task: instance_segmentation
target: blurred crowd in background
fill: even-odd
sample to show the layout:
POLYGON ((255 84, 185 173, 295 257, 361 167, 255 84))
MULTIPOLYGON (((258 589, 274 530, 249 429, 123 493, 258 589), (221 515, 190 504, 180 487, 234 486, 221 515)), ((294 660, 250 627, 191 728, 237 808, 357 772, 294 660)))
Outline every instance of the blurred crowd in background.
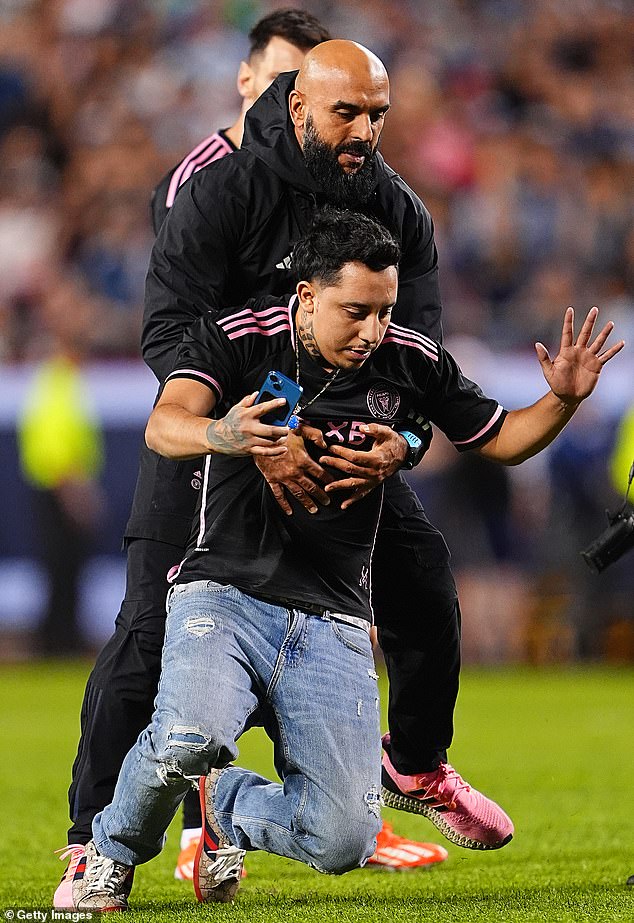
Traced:
MULTIPOLYGON (((46 358, 64 342, 78 361, 137 357, 145 271, 153 240, 148 207, 150 192, 164 173, 206 135, 235 121, 240 101, 234 84, 238 66, 247 53, 247 32, 258 18, 274 9, 294 5, 311 10, 335 36, 358 40, 381 56, 390 73, 392 102, 381 145, 383 154, 427 203, 436 227, 447 342, 474 378, 484 358, 526 354, 536 339, 556 345, 564 307, 599 305, 634 349, 634 14, 630 0, 389 0, 314 0, 292 4, 249 0, 0 0, 0 369, 46 358)), ((590 402, 546 457, 512 473, 449 451, 440 437, 413 479, 431 517, 444 531, 452 551, 463 600, 466 658, 478 661, 569 659, 578 656, 634 659, 634 554, 599 578, 589 573, 577 552, 604 527, 604 507, 615 507, 625 488, 624 461, 632 426, 598 412, 590 402)))

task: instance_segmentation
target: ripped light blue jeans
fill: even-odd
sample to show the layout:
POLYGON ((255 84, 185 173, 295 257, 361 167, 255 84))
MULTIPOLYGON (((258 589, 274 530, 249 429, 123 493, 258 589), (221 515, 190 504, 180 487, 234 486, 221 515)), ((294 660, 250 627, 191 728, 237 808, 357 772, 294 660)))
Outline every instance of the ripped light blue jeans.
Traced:
POLYGON ((217 822, 233 845, 249 850, 260 849, 305 862, 321 872, 340 873, 363 864, 373 852, 379 827, 380 741, 377 686, 368 632, 336 619, 287 609, 252 598, 234 587, 198 580, 170 589, 161 678, 152 721, 125 758, 112 801, 93 821, 93 836, 99 852, 118 862, 135 865, 152 859, 162 849, 166 830, 190 784, 214 766, 224 766, 237 757, 239 736, 252 724, 263 723, 274 743, 276 767, 283 784, 242 768, 230 767, 219 777, 214 796, 217 822))

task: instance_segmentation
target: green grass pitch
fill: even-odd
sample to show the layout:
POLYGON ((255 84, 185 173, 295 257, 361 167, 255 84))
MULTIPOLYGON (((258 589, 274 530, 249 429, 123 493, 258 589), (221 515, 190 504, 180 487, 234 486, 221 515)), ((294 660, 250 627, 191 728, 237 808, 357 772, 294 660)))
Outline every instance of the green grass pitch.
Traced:
MULTIPOLYGON (((480 853, 449 846, 450 860, 433 870, 401 873, 362 869, 341 877, 322 876, 297 863, 259 853, 247 856, 248 876, 234 905, 196 905, 191 885, 175 881, 172 875, 178 844, 178 818, 162 856, 137 871, 130 916, 138 921, 233 921, 239 923, 297 923, 336 920, 369 923, 396 923, 400 921, 501 921, 634 921, 634 889, 624 886, 634 869, 634 674, 631 670, 599 668, 590 670, 533 670, 464 671, 451 760, 467 779, 499 801, 513 817, 517 832, 512 843, 499 852, 480 853)), ((0 921, 9 909, 28 909, 46 909, 63 868, 52 852, 65 844, 67 783, 77 738, 79 707, 89 664, 81 663, 4 667, 0 671, 1 762, 0 921)), ((272 773, 269 742, 256 730, 242 738, 241 761, 252 768, 272 773)), ((418 839, 445 842, 427 820, 386 810, 398 832, 418 839)))

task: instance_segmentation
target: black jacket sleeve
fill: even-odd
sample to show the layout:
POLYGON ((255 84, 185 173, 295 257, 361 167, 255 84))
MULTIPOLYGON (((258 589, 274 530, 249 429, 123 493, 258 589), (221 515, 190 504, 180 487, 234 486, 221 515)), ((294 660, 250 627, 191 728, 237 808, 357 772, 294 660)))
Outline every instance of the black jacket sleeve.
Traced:
POLYGON ((438 273, 438 257, 434 239, 434 229, 431 216, 420 199, 396 173, 387 168, 391 175, 390 181, 382 183, 378 191, 379 200, 385 213, 390 216, 389 224, 400 240, 402 253, 399 269, 399 287, 397 303, 393 315, 396 322, 426 335, 437 341, 442 342, 441 314, 442 310, 438 273))
POLYGON ((232 253, 236 252, 244 215, 242 202, 233 184, 226 185, 224 174, 230 171, 230 157, 207 167, 189 181, 181 190, 162 224, 151 255, 146 285, 146 292, 141 345, 144 360, 161 382, 172 371, 177 349, 187 328, 200 317, 223 306, 232 253))

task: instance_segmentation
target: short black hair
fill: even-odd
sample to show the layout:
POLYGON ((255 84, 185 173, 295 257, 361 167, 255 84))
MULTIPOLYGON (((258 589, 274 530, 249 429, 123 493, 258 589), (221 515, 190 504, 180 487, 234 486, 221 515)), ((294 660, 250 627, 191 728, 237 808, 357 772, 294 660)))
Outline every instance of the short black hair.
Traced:
POLYGON ((256 54, 264 51, 272 38, 279 37, 284 39, 301 50, 311 48, 323 42, 331 39, 330 33, 324 28, 316 17, 305 11, 298 9, 284 9, 275 11, 260 19, 251 30, 248 35, 250 44, 249 58, 256 54))
POLYGON ((295 244, 292 255, 292 266, 297 281, 318 281, 327 286, 337 284, 344 264, 358 261, 377 273, 391 266, 398 266, 401 253, 399 244, 390 232, 377 221, 361 213, 329 207, 325 207, 316 213, 310 231, 295 244))

